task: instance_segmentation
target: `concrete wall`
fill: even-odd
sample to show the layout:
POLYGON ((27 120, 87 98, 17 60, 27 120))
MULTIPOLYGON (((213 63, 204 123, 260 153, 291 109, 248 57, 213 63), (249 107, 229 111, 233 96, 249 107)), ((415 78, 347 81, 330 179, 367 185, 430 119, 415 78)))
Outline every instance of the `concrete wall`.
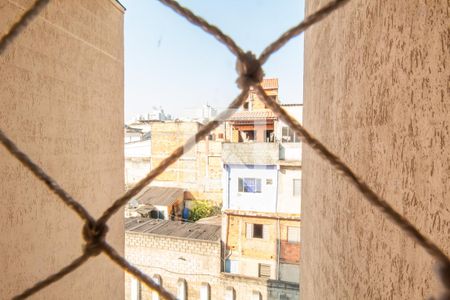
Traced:
POLYGON ((145 140, 141 141, 137 141, 133 142, 125 143, 124 147, 125 165, 125 183, 127 187, 132 185, 144 177, 150 172, 151 168, 151 140, 145 140))
POLYGON ((300 279, 299 264, 282 263, 280 265, 280 280, 292 282, 299 283, 300 279))
POLYGON ((281 167, 278 173, 278 191, 277 212, 295 214, 300 214, 301 210, 301 195, 294 196, 294 180, 301 180, 302 172, 300 168, 281 167))
MULTIPOLYGON (((94 1, 83 0, 78 1, 51 1, 48 6, 16 40, 0 58, 0 128, 53 177, 76 199, 82 203, 97 218, 123 190, 123 10, 115 1, 105 0, 94 1)), ((38 281, 59 270, 81 254, 81 246, 84 242, 81 235, 83 222, 40 182, 25 169, 0 146, 0 206, 0 225, 1 229, 0 246, 2 271, 0 275, 0 298, 7 299, 38 281)), ((37 294, 36 299, 114 299, 123 294, 123 271, 102 255, 87 263, 55 284, 37 294)), ((12 1, 0 0, 0 32, 2 36, 33 1, 12 1)), ((123 252, 123 216, 120 212, 109 223, 108 240, 119 252, 123 252)))
MULTIPOLYGON (((401 1, 381 0, 371 1, 355 0, 333 15, 307 31, 305 39, 304 126, 346 162, 381 195, 424 233, 450 254, 450 146, 450 91, 449 86, 450 64, 449 17, 450 2, 446 1, 401 1)), ((433 274, 434 263, 427 253, 408 238, 378 211, 366 203, 362 196, 325 162, 305 146, 303 159, 304 165, 302 204, 302 263, 301 278, 303 299, 428 299, 439 287, 438 279, 433 274)), ((327 1, 308 1, 307 14, 312 13, 327 1)))

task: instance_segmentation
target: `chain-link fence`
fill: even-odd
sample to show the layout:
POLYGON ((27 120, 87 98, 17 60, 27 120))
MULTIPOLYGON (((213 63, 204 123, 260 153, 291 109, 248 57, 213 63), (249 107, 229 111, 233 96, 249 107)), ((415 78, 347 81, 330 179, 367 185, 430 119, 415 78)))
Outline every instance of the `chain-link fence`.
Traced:
MULTIPOLYGON (((149 288, 154 290, 165 299, 177 299, 171 293, 159 285, 151 278, 129 263, 112 247, 105 240, 108 230, 107 221, 124 205, 198 142, 208 136, 208 134, 228 118, 244 103, 251 87, 255 89, 267 107, 271 109, 279 119, 284 122, 301 137, 304 142, 352 183, 371 204, 375 206, 407 235, 413 239, 440 263, 440 276, 447 290, 442 299, 450 299, 450 259, 439 247, 426 237, 411 223, 374 191, 343 162, 324 145, 307 131, 276 102, 267 95, 260 84, 264 76, 262 66, 267 62, 271 55, 284 46, 288 41, 297 36, 314 24, 322 20, 334 11, 343 7, 350 0, 333 0, 300 23, 283 34, 275 41, 265 48, 258 58, 252 52, 245 52, 228 36, 219 29, 180 5, 175 0, 160 0, 160 2, 169 7, 195 25, 212 35, 232 52, 237 59, 236 67, 238 74, 237 84, 242 91, 218 117, 204 126, 184 144, 177 148, 145 177, 114 202, 102 215, 99 219, 95 219, 83 206, 69 195, 65 190, 25 153, 21 151, 7 135, 0 130, 0 141, 6 149, 39 179, 85 222, 82 232, 85 243, 82 255, 56 273, 51 275, 14 297, 14 299, 23 299, 52 284, 73 271, 93 257, 103 253, 124 270, 133 275, 149 288)), ((8 46, 44 8, 50 0, 37 0, 0 40, 0 55, 4 53, 8 46)))

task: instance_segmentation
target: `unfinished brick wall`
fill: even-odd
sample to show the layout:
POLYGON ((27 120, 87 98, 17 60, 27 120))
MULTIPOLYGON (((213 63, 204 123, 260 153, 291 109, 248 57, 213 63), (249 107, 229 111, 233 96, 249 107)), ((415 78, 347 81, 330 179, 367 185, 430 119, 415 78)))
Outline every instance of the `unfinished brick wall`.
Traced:
MULTIPOLYGON (((450 56, 448 1, 399 1, 381 0, 371 1, 355 0, 305 33, 304 125, 307 129, 347 163, 398 211, 407 218, 450 255, 449 221, 450 217, 450 147, 450 92, 449 88, 450 56)), ((302 195, 302 262, 301 269, 302 299, 426 299, 439 289, 439 283, 433 272, 434 263, 427 254, 394 225, 366 202, 358 192, 308 147, 304 147, 302 195)), ((321 6, 327 1, 307 1, 307 15, 321 6)))
POLYGON ((296 242, 288 241, 288 228, 293 227, 300 228, 300 221, 280 220, 280 261, 288 263, 300 263, 300 243, 296 242))
POLYGON ((267 259, 271 260, 276 258, 276 219, 260 218, 255 217, 229 216, 228 223, 228 240, 227 244, 229 248, 233 249, 233 253, 238 256, 246 256, 257 259, 267 259), (268 226, 268 237, 264 239, 248 239, 246 233, 246 223, 253 224, 263 224, 268 226))
MULTIPOLYGON (((124 191, 123 172, 123 8, 114 1, 106 0, 93 1, 82 0, 78 1, 51 1, 44 11, 28 26, 0 57, 0 127, 24 151, 49 174, 59 182, 62 187, 79 201, 96 217, 118 196, 124 191)), ((81 235, 82 221, 39 181, 0 146, 0 205, 0 225, 1 229, 0 246, 2 271, 0 275, 0 299, 8 299, 33 283, 59 270, 81 254, 81 246, 84 242, 81 235)), ((104 255, 92 260, 51 287, 38 293, 35 299, 112 299, 123 294, 123 271, 113 264, 104 255)), ((0 33, 5 33, 33 2, 28 0, 0 0, 0 33)), ((123 252, 123 221, 119 212, 108 225, 110 229, 107 240, 118 250, 123 252)))
MULTIPOLYGON (((166 186, 175 186, 187 189, 186 197, 189 199, 210 200, 220 204, 222 197, 222 193, 221 178, 222 168, 220 159, 221 151, 221 142, 201 140, 190 151, 186 153, 155 180, 155 184, 166 186)), ((152 123, 152 144, 151 165, 156 166, 174 150, 183 143, 200 129, 202 125, 197 122, 158 122, 152 123)))

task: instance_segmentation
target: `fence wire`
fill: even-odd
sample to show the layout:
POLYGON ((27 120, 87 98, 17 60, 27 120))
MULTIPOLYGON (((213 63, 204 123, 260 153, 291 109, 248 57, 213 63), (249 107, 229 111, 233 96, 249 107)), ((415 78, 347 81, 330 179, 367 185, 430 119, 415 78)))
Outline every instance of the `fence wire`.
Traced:
MULTIPOLYGON (((286 32, 264 50, 258 58, 251 52, 244 52, 230 37, 214 26, 173 0, 158 0, 163 4, 169 7, 192 23, 213 36, 220 42, 224 44, 237 59, 236 69, 238 73, 237 83, 241 90, 240 94, 229 104, 228 108, 212 121, 208 123, 186 142, 175 150, 145 177, 112 204, 97 220, 78 202, 71 196, 51 177, 25 153, 21 151, 7 135, 0 130, 0 141, 5 148, 52 191, 85 222, 82 231, 82 235, 85 241, 83 252, 80 256, 59 271, 36 283, 28 289, 17 295, 12 299, 25 299, 64 277, 86 262, 92 257, 103 253, 124 270, 134 276, 147 287, 156 291, 163 299, 177 299, 172 293, 157 284, 154 280, 126 261, 105 239, 108 230, 107 221, 125 204, 190 149, 235 112, 245 101, 251 88, 255 89, 263 101, 275 114, 301 137, 302 141, 310 147, 325 160, 329 162, 332 166, 360 191, 364 198, 377 208, 406 234, 413 239, 431 255, 439 264, 439 275, 446 289, 440 299, 450 299, 450 259, 438 246, 426 237, 410 222, 393 208, 386 200, 381 197, 359 177, 355 174, 349 166, 342 161, 292 117, 277 103, 266 94, 260 84, 264 76, 262 67, 270 57, 274 53, 284 46, 289 41, 349 2, 351 0, 333 0, 314 13, 307 17, 300 23, 286 32)), ((37 0, 21 17, 0 40, 0 56, 4 53, 7 48, 36 16, 46 7, 50 0, 37 0)))

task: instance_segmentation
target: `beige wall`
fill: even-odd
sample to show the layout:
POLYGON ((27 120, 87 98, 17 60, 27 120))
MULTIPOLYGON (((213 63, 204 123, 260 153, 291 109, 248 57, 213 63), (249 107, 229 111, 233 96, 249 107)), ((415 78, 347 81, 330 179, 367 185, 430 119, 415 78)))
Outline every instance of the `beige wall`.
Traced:
MULTIPOLYGON (((83 0, 79 1, 52 1, 43 12, 0 57, 0 128, 96 217, 123 191, 123 11, 114 1, 106 0, 97 1, 83 0)), ((30 285, 57 271, 80 255, 83 242, 81 235, 82 223, 74 213, 70 210, 40 182, 27 171, 0 146, 0 229, 0 265, 2 269, 0 276, 0 298, 8 299, 30 285)), ((73 273, 39 293, 34 299, 117 299, 123 296, 123 272, 102 255, 93 259, 73 273)), ((0 0, 0 35, 4 33, 33 1, 14 1, 0 0)), ((122 213, 111 220, 108 239, 119 251, 123 253, 123 234, 122 213)))
MULTIPOLYGON (((249 217, 237 215, 225 215, 223 220, 224 236, 226 251, 225 256, 229 259, 237 262, 237 271, 240 275, 258 277, 259 275, 259 264, 266 264, 271 266, 271 279, 284 278, 279 280, 293 281, 289 274, 282 274, 283 271, 278 267, 279 263, 288 263, 295 264, 297 271, 298 269, 300 249, 300 243, 288 243, 288 227, 300 227, 300 220, 278 220, 274 214, 273 218, 261 217, 249 217), (247 235, 247 224, 262 224, 266 226, 264 238, 252 238, 247 235)), ((298 274, 296 278, 294 282, 298 282, 298 274)))
MULTIPOLYGON (((449 1, 398 1, 384 0, 372 1, 354 0, 320 24, 312 27, 305 36, 304 126, 347 163, 380 194, 424 233, 450 254, 450 159, 450 93, 449 1)), ((433 262, 427 253, 408 238, 378 211, 366 203, 362 196, 305 145, 303 158, 302 225, 302 267, 301 271, 302 299, 428 299, 439 285, 433 273, 433 262)), ((327 1, 308 1, 307 14, 313 12, 327 1)))

